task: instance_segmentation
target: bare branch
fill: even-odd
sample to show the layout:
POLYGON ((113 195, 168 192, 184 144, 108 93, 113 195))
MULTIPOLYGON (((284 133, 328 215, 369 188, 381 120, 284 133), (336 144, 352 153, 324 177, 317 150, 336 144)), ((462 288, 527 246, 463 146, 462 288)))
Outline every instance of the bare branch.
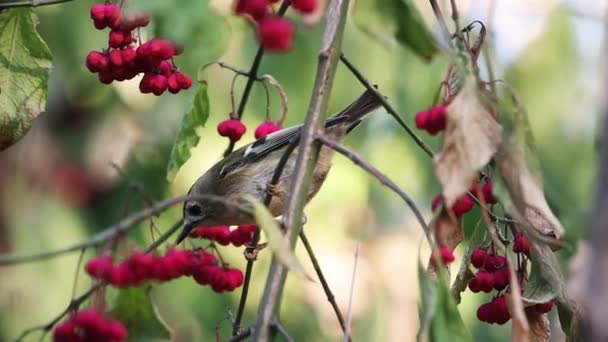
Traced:
POLYGON ((420 211, 417 207, 413 200, 392 181, 373 166, 364 160, 364 159, 354 152, 349 150, 338 143, 322 135, 318 137, 322 144, 330 148, 343 155, 365 170, 384 185, 388 187, 396 193, 403 199, 413 212, 422 228, 429 243, 432 246, 430 231, 420 211))
MULTIPOLYGON (((0 255, 0 266, 7 265, 12 265, 22 263, 45 260, 65 254, 83 249, 102 245, 111 240, 118 235, 125 233, 142 221, 161 212, 174 205, 188 200, 201 199, 205 199, 237 208, 246 211, 235 203, 228 202, 222 197, 207 195, 185 195, 168 199, 158 202, 151 206, 130 215, 118 222, 104 229, 87 240, 70 246, 55 250, 40 253, 24 255, 0 255)), ((160 237, 155 243, 162 244, 160 237)))
MULTIPOLYGON (((305 123, 302 130, 296 163, 289 198, 283 213, 284 222, 287 230, 286 234, 290 244, 293 247, 301 229, 302 221, 302 214, 312 177, 313 170, 317 161, 320 145, 316 140, 316 132, 322 129, 326 117, 329 98, 332 89, 335 72, 340 54, 341 42, 345 24, 349 0, 332 0, 329 6, 326 19, 326 26, 321 48, 318 58, 319 60, 314 88, 305 123)), ((269 327, 273 320, 278 309, 284 286, 287 272, 284 266, 273 258, 266 284, 263 297, 259 307, 254 337, 255 341, 267 341, 269 337, 269 327)))
POLYGON ((73 1, 71 0, 26 0, 22 1, 18 1, 6 2, 0 4, 0 10, 12 8, 27 7, 36 7, 41 6, 58 4, 73 1))
POLYGON ((320 265, 318 261, 307 237, 303 229, 300 233, 300 238, 305 248, 317 275, 320 281, 328 301, 329 301, 337 317, 343 332, 348 337, 348 341, 350 341, 350 334, 347 333, 347 327, 344 318, 326 279, 321 269, 320 265))
POLYGON ((361 244, 357 243, 354 256, 354 262, 352 275, 351 280, 349 298, 349 302, 347 312, 346 331, 345 329, 343 341, 346 342, 350 341, 351 324, 352 316, 352 308, 354 289, 354 285, 356 277, 357 268, 359 256, 360 249, 360 245, 361 244))

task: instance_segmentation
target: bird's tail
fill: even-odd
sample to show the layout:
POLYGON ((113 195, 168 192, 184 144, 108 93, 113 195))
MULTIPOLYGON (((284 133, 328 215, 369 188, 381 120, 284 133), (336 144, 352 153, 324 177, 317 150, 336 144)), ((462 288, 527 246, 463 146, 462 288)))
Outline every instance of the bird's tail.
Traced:
POLYGON ((382 105, 381 99, 377 93, 368 89, 361 96, 348 106, 336 114, 332 119, 336 119, 340 118, 343 123, 348 127, 348 132, 358 125, 364 117, 382 105))

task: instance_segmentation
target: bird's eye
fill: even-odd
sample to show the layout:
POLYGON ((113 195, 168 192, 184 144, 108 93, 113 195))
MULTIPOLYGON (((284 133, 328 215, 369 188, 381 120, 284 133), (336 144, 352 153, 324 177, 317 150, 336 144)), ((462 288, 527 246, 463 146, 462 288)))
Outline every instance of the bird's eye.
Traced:
POLYGON ((187 209, 188 214, 192 216, 197 216, 201 215, 202 211, 201 207, 198 205, 191 205, 193 206, 189 206, 187 209))

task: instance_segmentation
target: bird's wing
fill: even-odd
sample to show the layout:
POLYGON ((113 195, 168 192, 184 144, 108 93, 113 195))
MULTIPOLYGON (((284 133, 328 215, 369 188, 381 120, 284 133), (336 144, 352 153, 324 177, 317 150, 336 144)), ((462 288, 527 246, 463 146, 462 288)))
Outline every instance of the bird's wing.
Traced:
MULTIPOLYGON (((242 151, 240 150, 233 152, 240 154, 235 158, 227 163, 220 169, 219 174, 220 178, 222 178, 238 169, 242 166, 249 164, 258 160, 271 152, 286 146, 294 141, 298 140, 300 136, 302 125, 298 125, 280 130, 257 140, 242 151)), ((325 128, 330 127, 345 121, 345 117, 331 117, 326 123, 325 128)))

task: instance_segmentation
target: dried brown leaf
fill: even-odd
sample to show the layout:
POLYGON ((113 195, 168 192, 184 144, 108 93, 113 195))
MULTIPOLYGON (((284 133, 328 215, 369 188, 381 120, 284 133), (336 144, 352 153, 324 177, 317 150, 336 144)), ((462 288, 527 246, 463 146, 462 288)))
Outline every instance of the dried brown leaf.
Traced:
POLYGON ((447 108, 447 125, 444 143, 441 152, 434 157, 435 171, 443 189, 443 194, 446 202, 446 206, 451 207, 459 197, 469 190, 478 173, 491 159, 496 152, 501 139, 502 129, 500 125, 494 117, 484 106, 475 76, 470 76, 465 82, 462 89, 447 108))
POLYGON ((530 341, 535 342, 546 342, 550 341, 551 333, 550 324, 547 314, 542 314, 535 310, 531 309, 525 311, 526 315, 530 328, 530 341))

